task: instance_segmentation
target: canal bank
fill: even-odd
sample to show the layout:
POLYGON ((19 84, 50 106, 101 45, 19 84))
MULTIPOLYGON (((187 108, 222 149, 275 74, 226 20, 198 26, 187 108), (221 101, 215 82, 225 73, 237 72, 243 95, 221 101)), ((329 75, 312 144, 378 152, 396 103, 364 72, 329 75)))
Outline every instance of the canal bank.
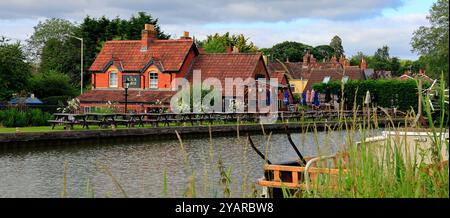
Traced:
MULTIPOLYGON (((41 146, 76 145, 85 142, 99 141, 130 142, 150 140, 154 140, 177 139, 176 132, 180 134, 183 139, 190 138, 209 137, 210 131, 213 137, 245 135, 246 133, 261 134, 270 132, 275 133, 285 132, 285 125, 291 132, 303 132, 315 129, 319 131, 329 127, 333 129, 337 128, 340 124, 336 121, 328 122, 302 123, 285 123, 267 124, 263 125, 259 124, 231 125, 197 126, 185 126, 167 127, 145 128, 112 129, 72 131, 57 131, 14 133, 4 133, 0 134, 0 148, 4 149, 15 148, 41 146)), ((379 126, 382 127, 391 120, 384 120, 379 120, 379 126)), ((391 121, 396 125, 403 121, 403 119, 396 119, 391 121)))

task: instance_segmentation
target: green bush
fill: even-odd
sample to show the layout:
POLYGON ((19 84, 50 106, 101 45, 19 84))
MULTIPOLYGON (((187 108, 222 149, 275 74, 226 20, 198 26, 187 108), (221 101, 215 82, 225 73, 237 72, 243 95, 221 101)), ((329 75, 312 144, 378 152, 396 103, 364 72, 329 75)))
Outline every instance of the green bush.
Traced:
POLYGON ((21 111, 14 109, 6 109, 8 110, 4 110, 0 111, 0 125, 4 126, 5 127, 14 127, 37 126, 43 126, 48 125, 48 124, 47 120, 51 119, 51 115, 47 112, 43 112, 39 109, 30 109, 25 111, 21 111))
MULTIPOLYGON (((416 80, 396 80, 393 79, 389 80, 350 80, 344 84, 344 96, 345 104, 349 107, 353 106, 356 93, 356 106, 363 106, 363 101, 367 91, 370 91, 371 96, 375 98, 373 103, 378 106, 390 108, 395 107, 402 111, 407 111, 413 108, 417 111, 418 100, 416 80)), ((329 86, 332 94, 339 95, 341 94, 341 88, 342 84, 341 81, 332 81, 327 84, 322 83, 314 84, 313 89, 321 93, 325 93, 326 87, 329 86)), ((423 83, 423 89, 429 87, 429 83, 423 83)))

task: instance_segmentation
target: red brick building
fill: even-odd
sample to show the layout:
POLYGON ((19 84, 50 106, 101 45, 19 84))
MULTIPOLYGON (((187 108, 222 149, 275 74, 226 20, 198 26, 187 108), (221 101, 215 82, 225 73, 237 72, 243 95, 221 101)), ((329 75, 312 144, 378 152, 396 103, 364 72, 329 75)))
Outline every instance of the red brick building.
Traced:
POLYGON ((202 78, 217 77, 225 88, 224 79, 239 77, 244 79, 249 78, 270 78, 262 57, 260 53, 244 54, 230 51, 224 54, 206 54, 200 53, 189 33, 185 32, 180 39, 161 40, 156 38, 157 34, 153 25, 146 24, 142 34, 141 40, 131 40, 107 41, 89 69, 92 74, 92 90, 78 97, 83 111, 88 112, 94 107, 103 107, 111 104, 118 108, 124 108, 125 98, 123 85, 126 80, 130 81, 128 92, 128 110, 139 112, 148 111, 153 108, 168 107, 172 96, 176 93, 171 84, 175 78, 185 78, 190 80, 194 70, 201 70, 202 78))

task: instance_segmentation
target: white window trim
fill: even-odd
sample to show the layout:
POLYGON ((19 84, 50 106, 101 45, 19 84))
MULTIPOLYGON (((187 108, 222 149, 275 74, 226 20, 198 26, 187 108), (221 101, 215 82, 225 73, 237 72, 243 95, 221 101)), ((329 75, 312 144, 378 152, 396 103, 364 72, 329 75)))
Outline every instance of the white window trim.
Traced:
POLYGON ((109 74, 109 87, 112 88, 118 88, 118 82, 119 84, 118 80, 119 76, 117 72, 115 71, 110 71, 109 74), (111 84, 111 76, 112 74, 116 74, 116 83, 115 85, 111 84))
POLYGON ((158 73, 157 72, 152 70, 153 71, 150 71, 148 75, 149 75, 149 89, 158 89, 159 77, 158 73), (151 78, 151 74, 156 74, 156 79, 153 79, 151 78), (156 85, 156 87, 151 86, 153 85, 156 85), (156 84, 154 83, 155 81, 156 80, 156 84))

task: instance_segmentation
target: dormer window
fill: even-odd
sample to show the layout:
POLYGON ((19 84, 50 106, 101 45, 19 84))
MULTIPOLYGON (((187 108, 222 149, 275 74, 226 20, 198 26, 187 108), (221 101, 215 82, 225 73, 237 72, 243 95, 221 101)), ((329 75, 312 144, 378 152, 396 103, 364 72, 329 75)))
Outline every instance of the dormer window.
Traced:
POLYGON ((114 71, 111 71, 109 74, 109 87, 112 88, 117 88, 118 86, 118 73, 114 71))
POLYGON ((152 89, 157 89, 158 87, 158 75, 156 71, 150 71, 149 74, 149 88, 152 89))

